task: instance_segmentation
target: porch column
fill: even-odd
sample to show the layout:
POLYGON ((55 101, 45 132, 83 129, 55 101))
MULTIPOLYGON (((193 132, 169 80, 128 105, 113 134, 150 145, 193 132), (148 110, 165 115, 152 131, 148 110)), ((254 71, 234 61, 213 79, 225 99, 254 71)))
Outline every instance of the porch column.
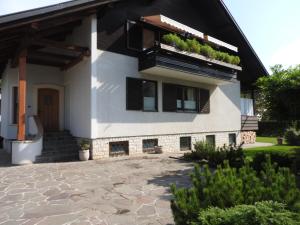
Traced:
POLYGON ((21 141, 25 140, 25 133, 26 129, 25 125, 26 121, 26 115, 25 117, 26 111, 26 69, 27 53, 27 49, 24 49, 20 54, 18 59, 19 63, 19 68, 18 95, 18 121, 17 128, 18 126, 17 140, 21 141))

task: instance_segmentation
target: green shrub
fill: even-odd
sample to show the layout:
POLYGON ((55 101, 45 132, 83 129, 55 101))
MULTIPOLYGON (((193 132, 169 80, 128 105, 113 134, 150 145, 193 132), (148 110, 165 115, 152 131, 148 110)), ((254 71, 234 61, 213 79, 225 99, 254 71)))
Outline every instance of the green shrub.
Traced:
POLYGON ((299 225, 299 215, 296 214, 286 209, 284 204, 279 203, 271 201, 265 201, 263 202, 258 202, 253 205, 240 205, 230 208, 226 209, 222 209, 215 207, 204 210, 199 212, 198 222, 192 224, 195 225, 272 225, 299 225))
POLYGON ((288 209, 296 212, 300 212, 300 193, 296 186, 295 176, 290 173, 289 169, 283 168, 278 168, 271 164, 270 158, 268 158, 262 171, 258 174, 250 166, 248 162, 240 169, 231 168, 228 162, 224 163, 223 167, 219 166, 215 172, 211 172, 208 166, 201 168, 196 164, 194 172, 191 175, 192 187, 188 188, 178 188, 174 185, 170 186, 174 198, 171 202, 171 206, 175 221, 177 225, 187 225, 197 221, 199 212, 210 207, 218 207, 222 209, 239 205, 245 204, 249 205, 259 201, 267 201, 271 200, 286 204, 288 209))
POLYGON ((188 153, 184 154, 185 159, 192 160, 196 160, 207 161, 209 166, 211 167, 215 167, 220 164, 221 164, 225 161, 223 160, 228 160, 230 165, 230 166, 237 167, 241 167, 244 163, 244 153, 241 147, 242 146, 228 146, 224 145, 223 147, 215 147, 215 146, 204 141, 199 141, 194 144, 194 148, 195 149, 188 153))
POLYGON ((300 131, 295 127, 291 127, 287 129, 284 135, 284 137, 288 145, 299 146, 300 144, 300 131))
POLYGON ((270 157, 272 163, 277 163, 275 164, 279 167, 282 167, 291 168, 292 165, 295 158, 292 154, 280 152, 276 153, 277 152, 267 153, 268 154, 261 152, 256 154, 255 154, 251 163, 251 166, 258 172, 260 172, 263 168, 264 163, 267 161, 268 157, 270 157))
POLYGON ((186 40, 189 50, 189 51, 199 54, 200 54, 201 44, 195 39, 188 39, 186 40))
POLYGON ((237 65, 240 63, 240 58, 237 56, 232 56, 227 53, 222 52, 214 49, 210 46, 206 44, 207 45, 202 45, 194 38, 195 39, 190 39, 184 40, 176 34, 175 34, 169 33, 171 34, 164 34, 162 38, 164 42, 170 45, 177 47, 179 50, 184 51, 192 52, 203 55, 209 58, 214 59, 237 65))
POLYGON ((202 47, 201 45, 200 52, 201 54, 209 58, 214 59, 216 58, 216 52, 211 46, 207 45, 203 45, 202 47))

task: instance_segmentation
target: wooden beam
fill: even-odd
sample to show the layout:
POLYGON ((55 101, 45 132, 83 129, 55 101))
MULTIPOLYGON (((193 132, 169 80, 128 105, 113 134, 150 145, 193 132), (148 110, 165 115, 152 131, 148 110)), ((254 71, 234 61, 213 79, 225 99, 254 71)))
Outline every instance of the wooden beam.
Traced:
POLYGON ((28 58, 28 62, 29 64, 33 64, 47 66, 58 67, 60 68, 65 65, 65 63, 59 62, 52 62, 45 60, 32 58, 28 58))
POLYGON ((22 141, 26 139, 25 135, 26 127, 25 123, 26 123, 26 74, 27 49, 23 49, 19 55, 19 68, 18 95, 18 122, 17 126, 18 130, 17 135, 17 140, 22 141))
POLYGON ((31 51, 28 53, 29 57, 38 58, 43 58, 56 61, 68 61, 73 60, 77 58, 77 56, 68 55, 55 53, 42 51, 31 51))
POLYGON ((71 44, 68 44, 51 40, 46 39, 42 39, 40 40, 36 40, 34 43, 34 45, 38 45, 46 47, 51 47, 55 48, 68 50, 71 51, 79 52, 83 54, 85 55, 83 56, 90 56, 90 52, 88 48, 87 47, 83 47, 71 44))
POLYGON ((73 60, 67 64, 62 67, 61 66, 61 70, 67 70, 72 67, 79 63, 80 62, 84 59, 84 55, 82 53, 79 57, 73 60))
MULTIPOLYGON (((22 40, 19 46, 15 52, 15 54, 11 62, 11 66, 12 68, 16 68, 18 66, 20 55, 25 49, 27 49, 31 42, 29 38, 26 35, 22 40)), ((26 51, 27 53, 27 50, 26 51)))

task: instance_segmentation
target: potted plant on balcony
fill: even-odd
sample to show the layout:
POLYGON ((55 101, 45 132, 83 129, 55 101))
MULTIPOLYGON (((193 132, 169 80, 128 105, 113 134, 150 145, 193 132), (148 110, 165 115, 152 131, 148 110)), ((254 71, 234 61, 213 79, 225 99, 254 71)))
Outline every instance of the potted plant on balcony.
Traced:
POLYGON ((85 161, 89 160, 90 154, 90 143, 86 140, 82 140, 80 143, 79 157, 80 161, 85 161))

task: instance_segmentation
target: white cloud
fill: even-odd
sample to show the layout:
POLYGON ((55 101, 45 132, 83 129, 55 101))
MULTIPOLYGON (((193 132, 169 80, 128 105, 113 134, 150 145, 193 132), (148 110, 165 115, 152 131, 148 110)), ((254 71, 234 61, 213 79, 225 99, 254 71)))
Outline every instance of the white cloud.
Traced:
POLYGON ((274 51, 274 53, 270 58, 269 65, 272 66, 276 64, 281 64, 286 67, 289 66, 300 64, 300 38, 290 42, 285 45, 274 51))

